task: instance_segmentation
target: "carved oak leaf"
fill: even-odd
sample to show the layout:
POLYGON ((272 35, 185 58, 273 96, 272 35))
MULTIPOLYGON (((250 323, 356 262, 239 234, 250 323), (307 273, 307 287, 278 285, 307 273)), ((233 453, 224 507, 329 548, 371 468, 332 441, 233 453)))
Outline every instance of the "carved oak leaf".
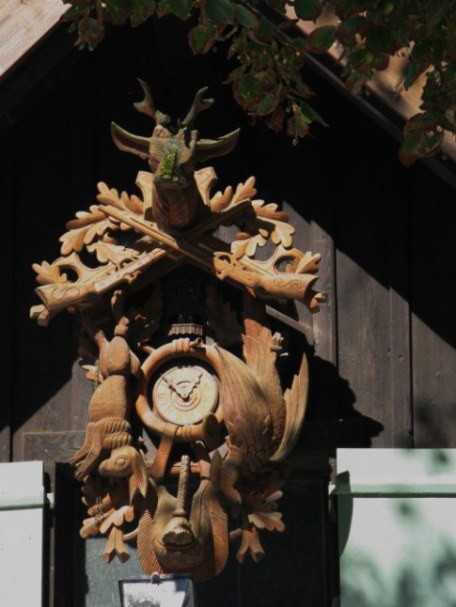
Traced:
POLYGON ((42 285, 60 283, 67 282, 67 276, 65 273, 61 273, 60 267, 49 263, 44 261, 40 264, 34 263, 32 266, 33 270, 36 272, 37 276, 36 278, 38 283, 42 285))
POLYGON ((139 215, 142 215, 144 211, 144 204, 139 197, 133 194, 134 195, 129 196, 124 190, 121 195, 121 199, 123 206, 124 204, 125 209, 139 215))
MULTIPOLYGON (((104 182, 100 182, 97 185, 99 192, 97 196, 97 200, 102 203, 111 205, 121 210, 132 212, 139 215, 142 215, 144 211, 144 204, 137 195, 130 196, 124 191, 119 195, 118 191, 114 188, 109 188, 104 182)), ((128 229, 132 229, 129 226, 128 229)))
POLYGON ((254 257, 258 246, 263 246, 267 243, 267 239, 260 233, 254 236, 246 238, 244 237, 239 240, 234 240, 231 244, 231 251, 236 259, 240 259, 241 257, 246 256, 251 258, 254 257))
POLYGON ((98 535, 99 531, 99 525, 97 517, 91 517, 83 520, 83 525, 79 533, 80 537, 84 539, 98 535))
POLYGON ((285 525, 282 520, 282 513, 277 511, 273 511, 267 512, 258 511, 248 515, 249 522, 253 524, 256 528, 261 529, 265 528, 270 531, 277 530, 275 531, 281 532, 285 530, 285 525))
POLYGON ((99 241, 87 246, 88 251, 96 254, 98 261, 102 263, 111 262, 118 267, 123 263, 129 262, 139 257, 140 253, 136 250, 127 248, 123 246, 112 244, 108 242, 101 242, 99 241))
MULTIPOLYGON (((92 243, 95 238, 103 236, 105 232, 114 227, 111 221, 104 216, 103 220, 81 227, 72 229, 68 232, 62 235, 59 239, 62 243, 61 250, 61 255, 69 255, 72 251, 80 252, 84 246, 92 243)), ((77 220, 73 220, 67 223, 67 227, 69 227, 76 224, 77 220)))
POLYGON ((121 210, 126 210, 119 196, 118 190, 114 188, 110 188, 107 184, 103 182, 98 182, 97 186, 99 193, 96 197, 98 201, 105 204, 109 204, 121 210))
POLYGON ((125 522, 132 522, 134 519, 134 508, 130 505, 124 505, 117 509, 113 508, 108 512, 103 515, 103 519, 100 524, 99 529, 100 533, 104 534, 113 526, 119 528, 123 526, 125 522))
POLYGON ((93 382, 101 383, 100 378, 101 380, 101 377, 97 368, 95 365, 84 364, 80 364, 81 368, 86 372, 86 379, 93 382))
POLYGON ((234 193, 232 186, 228 186, 223 193, 219 191, 214 194, 209 201, 210 208, 214 212, 221 212, 243 201, 251 199, 258 192, 254 186, 255 184, 255 177, 249 177, 245 183, 241 183, 236 187, 236 191, 234 193))
POLYGON ((299 262, 296 269, 296 273, 303 273, 308 272, 313 273, 318 271, 318 264, 321 259, 321 254, 312 254, 311 252, 307 251, 303 256, 299 262))
POLYGON ((251 176, 243 183, 238 184, 234 195, 231 203, 237 203, 251 198, 256 195, 257 191, 255 187, 255 177, 251 176))
MULTIPOLYGON (((257 216, 264 219, 269 223, 273 224, 272 228, 269 232, 269 237, 274 244, 281 244, 286 248, 292 247, 293 239, 292 237, 295 231, 294 227, 288 223, 288 215, 281 211, 277 211, 278 205, 274 203, 264 204, 264 201, 260 200, 255 200, 252 204, 257 216)), ((262 233, 261 228, 258 230, 262 233)), ((265 232, 270 228, 266 228, 265 232)))
POLYGON ((105 548, 103 552, 102 557, 105 562, 109 564, 116 555, 117 555, 120 561, 124 563, 129 559, 129 555, 127 550, 123 538, 123 532, 115 527, 113 527, 110 532, 105 548))
POLYGON ((242 530, 241 539, 241 543, 236 555, 237 560, 242 564, 247 553, 249 553, 253 561, 257 563, 265 556, 265 552, 260 542, 257 529, 252 525, 250 528, 242 530))
POLYGON ((97 223, 106 219, 106 216, 100 211, 98 205, 92 205, 89 207, 89 211, 80 211, 76 212, 76 218, 71 220, 66 223, 66 228, 69 230, 75 229, 83 227, 97 223))
POLYGON ((223 193, 219 191, 209 200, 209 204, 212 212, 220 212, 226 209, 230 204, 232 200, 234 192, 232 186, 228 186, 223 193))

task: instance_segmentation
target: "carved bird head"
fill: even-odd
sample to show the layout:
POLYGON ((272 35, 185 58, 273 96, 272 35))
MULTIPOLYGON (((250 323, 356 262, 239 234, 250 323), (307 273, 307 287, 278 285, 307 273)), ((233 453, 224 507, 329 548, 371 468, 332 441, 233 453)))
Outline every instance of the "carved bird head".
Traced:
POLYGON ((109 458, 103 461, 98 468, 99 473, 104 476, 116 478, 128 478, 130 503, 132 503, 136 493, 140 493, 145 498, 149 485, 149 480, 148 475, 143 458, 139 451, 131 446, 127 445, 113 450, 109 458))
POLYGON ((147 160, 154 177, 155 186, 164 189, 182 189, 188 186, 192 177, 197 162, 202 162, 212 157, 221 156, 230 152, 237 142, 239 135, 239 129, 229 133, 215 140, 200 139, 198 131, 192 128, 198 114, 211 106, 215 100, 203 98, 208 87, 200 89, 196 94, 191 108, 183 120, 178 121, 176 126, 171 125, 171 118, 155 109, 152 97, 149 88, 143 81, 139 80, 145 96, 143 101, 134 104, 136 109, 154 119, 156 124, 151 137, 142 137, 130 133, 113 123, 111 130, 114 142, 120 150, 136 154, 147 160))

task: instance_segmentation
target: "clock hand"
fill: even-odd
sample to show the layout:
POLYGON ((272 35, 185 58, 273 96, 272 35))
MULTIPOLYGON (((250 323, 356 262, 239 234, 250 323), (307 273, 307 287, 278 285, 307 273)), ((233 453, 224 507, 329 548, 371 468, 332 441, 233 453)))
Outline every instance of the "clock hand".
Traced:
POLYGON ((197 377, 194 381, 191 388, 191 391, 192 393, 195 388, 200 382, 202 376, 202 372, 199 372, 198 376, 197 377))
POLYGON ((182 394, 181 392, 181 396, 184 400, 188 400, 191 396, 195 388, 200 382, 202 376, 202 372, 200 372, 196 378, 190 386, 186 388, 184 392, 182 394))
POLYGON ((162 376, 163 379, 167 385, 170 389, 170 390, 175 392, 178 396, 181 396, 177 387, 172 380, 168 379, 166 376, 162 376))

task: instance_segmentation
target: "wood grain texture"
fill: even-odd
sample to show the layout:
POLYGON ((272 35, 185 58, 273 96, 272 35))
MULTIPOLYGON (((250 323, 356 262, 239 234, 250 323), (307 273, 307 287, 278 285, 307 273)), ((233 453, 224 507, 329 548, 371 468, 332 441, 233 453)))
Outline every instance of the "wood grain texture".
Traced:
POLYGON ((1 0, 0 5, 0 38, 2 42, 0 46, 0 79, 38 43, 58 22, 61 16, 66 12, 67 8, 60 0, 30 0, 26 1, 16 0, 1 0))
MULTIPOLYGON (((348 380, 356 399, 354 403, 355 416, 363 415, 367 425, 382 424, 375 435, 364 439, 380 446, 406 445, 411 429, 411 408, 409 346, 409 311, 406 296, 408 264, 407 241, 407 210, 397 191, 388 201, 387 182, 384 176, 363 183, 362 195, 355 195, 337 219, 338 235, 336 259, 338 312, 337 327, 339 375, 348 380), (370 273, 343 250, 356 252, 362 248, 370 273), (364 203, 366 198, 371 200, 369 204, 364 203)), ((394 170, 390 169, 393 178, 394 170)))
POLYGON ((413 185, 414 197, 422 196, 428 203, 413 206, 413 234, 423 235, 423 240, 415 238, 412 244, 413 264, 411 278, 411 293, 414 304, 412 322, 412 344, 415 447, 456 447, 456 317, 454 313, 454 303, 456 295, 456 271, 454 261, 456 254, 456 242, 454 236, 453 204, 454 192, 431 179, 429 174, 424 172, 416 176, 416 181, 413 185))
MULTIPOLYGON (((12 322, 5 322, 2 329, 2 339, 4 351, 0 368, 0 383, 3 387, 0 399, 0 462, 9 462, 12 456, 11 449, 11 416, 13 401, 13 389, 12 372, 13 362, 12 357, 7 354, 13 350, 14 338, 12 327, 12 322)), ((0 314, 2 319, 11 319, 13 314, 13 246, 13 230, 6 230, 0 242, 0 259, 5 260, 3 267, 3 278, 5 285, 0 302, 0 314)), ((12 199, 14 186, 12 178, 13 160, 9 151, 13 143, 13 139, 10 133, 1 140, 0 147, 0 154, 4 160, 7 178, 3 195, 8 200, 12 199)), ((13 210, 10 205, 6 205, 5 210, 7 223, 11 225, 13 220, 13 210)))

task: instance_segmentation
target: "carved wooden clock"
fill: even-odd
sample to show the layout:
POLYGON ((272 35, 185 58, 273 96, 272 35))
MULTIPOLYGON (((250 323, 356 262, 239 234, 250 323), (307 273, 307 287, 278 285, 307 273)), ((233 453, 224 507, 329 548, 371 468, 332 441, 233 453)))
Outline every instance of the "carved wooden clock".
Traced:
POLYGON ((283 350, 283 336, 268 321, 266 302, 278 305, 285 300, 300 299, 316 312, 319 296, 313 289, 320 256, 293 248, 293 228, 279 206, 256 199, 255 178, 214 193, 215 174, 211 167, 196 171, 195 163, 230 152, 240 135, 237 130, 216 140, 200 139, 193 126, 197 114, 213 104, 200 90, 189 113, 174 127, 169 117, 155 110, 149 89, 141 82, 146 98, 135 107, 157 122, 151 137, 136 136, 113 124, 112 133, 117 147, 148 161, 150 171, 139 171, 137 183, 142 195, 122 193, 101 183, 96 203, 69 222, 61 241, 61 258, 33 265, 40 285, 36 290, 43 303, 30 311, 42 326, 63 309, 81 315, 83 330, 81 349, 88 375, 97 385, 89 404, 89 421, 83 446, 72 456, 76 477, 83 482, 84 501, 88 514, 80 532, 84 538, 102 533, 108 537, 103 557, 109 563, 116 554, 122 560, 128 559, 127 542, 137 542, 139 560, 146 573, 189 571, 198 582, 215 576, 224 568, 231 542, 240 541, 236 555, 241 562, 248 553, 257 562, 263 555, 258 530, 282 531, 285 527, 277 507, 282 485, 280 467, 299 437, 306 407, 308 374, 306 355, 301 352, 288 385, 281 376, 277 358, 283 350), (214 231, 223 224, 238 228, 233 242, 223 242, 214 231), (156 450, 144 453, 141 429, 155 441, 156 450), (269 243, 274 251, 268 259, 257 260, 257 250, 269 243), (236 516, 237 528, 228 532, 228 516, 236 516), (82 255, 94 258, 90 268, 83 263, 82 255))
POLYGON ((165 421, 169 421, 177 426, 183 426, 199 423, 216 408, 219 398, 217 382, 212 374, 202 366, 193 364, 185 360, 160 371, 158 376, 153 383, 151 394, 153 405, 157 412, 165 421))

